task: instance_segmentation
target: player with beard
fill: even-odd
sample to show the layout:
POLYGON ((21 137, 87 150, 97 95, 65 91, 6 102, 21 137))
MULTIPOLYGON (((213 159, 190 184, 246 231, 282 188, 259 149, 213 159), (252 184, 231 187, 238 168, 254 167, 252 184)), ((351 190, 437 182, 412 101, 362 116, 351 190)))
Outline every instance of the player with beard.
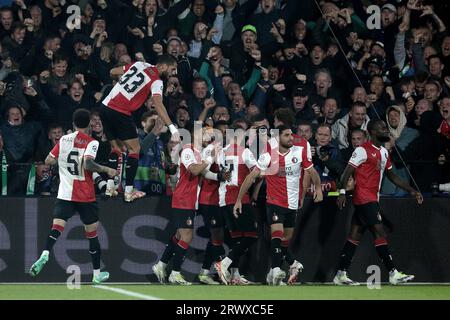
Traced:
POLYGON ((295 223, 296 213, 299 205, 299 201, 301 181, 300 176, 303 168, 310 175, 315 187, 314 202, 319 202, 323 200, 320 178, 314 168, 311 159, 311 150, 308 142, 304 139, 298 145, 294 145, 294 139, 292 131, 289 127, 283 125, 276 128, 279 130, 278 147, 270 150, 260 156, 256 166, 243 182, 236 202, 233 209, 233 215, 240 216, 242 209, 242 198, 256 179, 261 176, 265 177, 267 184, 267 219, 271 225, 271 269, 268 276, 272 282, 268 284, 281 285, 286 273, 280 269, 283 258, 282 242, 290 240, 293 234, 295 223))
MULTIPOLYGON (((389 282, 394 285, 412 280, 414 276, 397 271, 388 247, 387 236, 382 224, 379 205, 379 192, 384 171, 389 180, 397 186, 407 191, 416 198, 419 205, 424 201, 421 194, 393 173, 388 151, 381 145, 390 140, 389 131, 386 124, 383 120, 378 119, 369 121, 368 130, 372 140, 365 143, 355 149, 342 177, 341 185, 346 186, 350 177, 354 177, 355 185, 353 196, 353 202, 355 209, 352 220, 350 232, 346 243, 341 253, 337 272, 333 281, 336 285, 360 285, 347 277, 347 271, 365 230, 369 230, 374 235, 376 251, 389 272, 389 282)), ((345 189, 341 189, 338 201, 338 206, 341 210, 346 205, 345 189)))
MULTIPOLYGON (((146 194, 133 192, 133 184, 137 169, 140 150, 140 146, 135 125, 131 116, 131 114, 143 105, 151 93, 153 104, 160 117, 169 128, 174 140, 179 140, 179 135, 178 131, 171 121, 163 104, 163 82, 168 76, 176 74, 177 64, 174 58, 169 55, 161 55, 156 66, 139 61, 120 67, 115 68, 110 71, 111 77, 121 77, 109 94, 103 101, 104 106, 101 112, 102 119, 106 134, 111 143, 113 149, 111 153, 112 163, 120 154, 120 150, 118 147, 122 142, 126 145, 128 152, 126 170, 126 183, 124 197, 125 202, 130 202, 146 194)), ((117 195, 114 186, 114 180, 108 180, 106 194, 108 196, 113 196, 117 195)))
POLYGON ((196 129, 192 129, 193 143, 184 145, 180 151, 179 168, 179 178, 172 197, 172 207, 174 223, 176 230, 175 234, 168 241, 165 249, 158 263, 151 267, 158 280, 162 284, 166 282, 167 270, 167 266, 170 260, 173 260, 172 270, 168 278, 169 283, 184 285, 190 285, 191 283, 185 280, 180 271, 193 236, 194 221, 198 204, 199 187, 201 184, 201 175, 210 168, 215 159, 215 145, 210 143, 214 134, 211 128, 205 127, 200 130, 196 129), (209 152, 203 152, 202 148, 207 148, 209 152))
POLYGON ((256 164, 256 160, 249 148, 244 148, 244 132, 240 129, 238 125, 232 125, 231 129, 235 130, 234 136, 229 140, 227 139, 228 144, 218 153, 217 160, 220 167, 232 173, 230 179, 221 182, 219 188, 219 204, 223 213, 232 241, 231 247, 228 256, 214 264, 221 281, 225 284, 242 285, 247 285, 252 283, 239 273, 239 263, 241 259, 257 239, 255 219, 253 210, 248 193, 242 194, 242 213, 237 217, 233 215, 233 206, 236 202, 241 185, 250 171, 256 164))

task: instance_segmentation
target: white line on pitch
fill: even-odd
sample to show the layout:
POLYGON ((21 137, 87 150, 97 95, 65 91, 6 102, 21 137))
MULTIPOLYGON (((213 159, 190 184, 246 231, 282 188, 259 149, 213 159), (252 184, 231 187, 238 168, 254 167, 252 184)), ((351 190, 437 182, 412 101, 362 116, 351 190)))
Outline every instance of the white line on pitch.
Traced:
POLYGON ((120 294, 145 300, 162 300, 156 297, 135 292, 119 288, 112 287, 103 285, 95 285, 97 286, 92 286, 95 288, 112 291, 120 294))

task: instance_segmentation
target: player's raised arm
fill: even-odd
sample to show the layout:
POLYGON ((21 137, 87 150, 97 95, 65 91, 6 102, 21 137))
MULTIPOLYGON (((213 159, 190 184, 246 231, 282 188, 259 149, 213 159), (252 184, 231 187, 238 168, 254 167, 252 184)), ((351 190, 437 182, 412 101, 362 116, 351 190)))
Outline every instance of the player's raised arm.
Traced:
POLYGON ((114 79, 120 78, 124 73, 124 68, 122 67, 116 67, 110 70, 110 77, 114 79))
POLYGON ((408 192, 413 196, 414 196, 419 204, 422 204, 423 200, 423 198, 422 194, 413 188, 407 183, 394 173, 393 174, 393 170, 387 170, 386 173, 387 178, 394 184, 399 187, 408 192))
POLYGON ((155 108, 158 113, 158 114, 164 122, 169 128, 172 135, 178 132, 178 131, 172 122, 163 103, 162 95, 157 94, 159 95, 153 95, 152 97, 152 101, 155 108))

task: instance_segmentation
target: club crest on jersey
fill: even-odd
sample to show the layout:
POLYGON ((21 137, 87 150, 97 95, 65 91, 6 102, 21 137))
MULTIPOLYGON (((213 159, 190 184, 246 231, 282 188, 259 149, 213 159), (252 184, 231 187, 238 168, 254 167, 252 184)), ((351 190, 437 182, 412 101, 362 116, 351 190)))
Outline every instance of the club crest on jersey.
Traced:
POLYGON ((214 225, 213 226, 217 224, 216 220, 215 219, 211 219, 210 223, 212 224, 210 225, 214 225))
POLYGON ((294 157, 292 159, 292 163, 294 163, 294 164, 298 162, 298 158, 294 157))
POLYGON ((192 219, 190 218, 189 217, 186 221, 186 225, 189 226, 191 226, 193 223, 192 219))

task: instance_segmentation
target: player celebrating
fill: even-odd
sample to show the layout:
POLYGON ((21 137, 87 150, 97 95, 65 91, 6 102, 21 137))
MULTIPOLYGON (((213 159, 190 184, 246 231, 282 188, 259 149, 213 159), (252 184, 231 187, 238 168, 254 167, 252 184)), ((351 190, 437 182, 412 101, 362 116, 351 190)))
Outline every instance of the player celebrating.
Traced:
MULTIPOLYGON (((145 195, 143 192, 133 192, 133 188, 134 180, 138 166, 140 147, 135 124, 131 116, 131 113, 141 107, 147 99, 150 93, 152 96, 152 101, 159 115, 170 130, 174 139, 179 140, 178 131, 171 121, 163 104, 162 96, 163 92, 163 81, 160 79, 166 79, 168 76, 176 74, 177 64, 174 58, 169 55, 163 55, 159 57, 156 67, 147 63, 139 61, 125 66, 112 69, 110 73, 112 77, 116 77, 120 76, 120 79, 115 85, 109 94, 103 101, 104 107, 101 113, 106 135, 111 142, 113 150, 111 156, 112 163, 117 162, 116 158, 120 155, 120 151, 118 147, 122 142, 126 145, 128 152, 127 163, 125 172, 126 176, 126 183, 124 199, 127 203, 145 195)), ((107 184, 107 188, 106 195, 111 196, 117 195, 114 186, 114 181, 110 179, 107 184)))
POLYGON ((220 261, 215 263, 215 267, 221 280, 225 284, 246 285, 251 283, 246 278, 240 275, 238 268, 240 259, 256 240, 257 236, 255 221, 249 195, 246 192, 242 197, 242 204, 243 202, 242 214, 237 217, 233 217, 233 206, 237 199, 240 187, 252 168, 256 165, 256 161, 250 149, 242 147, 244 135, 242 130, 239 130, 237 126, 232 126, 231 129, 238 129, 232 141, 220 151, 217 157, 219 165, 231 172, 231 178, 227 181, 221 182, 219 189, 219 204, 222 210, 232 241, 231 249, 227 257, 220 261), (229 267, 232 272, 228 271, 229 267))
POLYGON ((194 143, 190 144, 184 145, 180 156, 180 166, 179 179, 173 194, 172 199, 173 216, 175 220, 176 233, 168 242, 159 262, 151 267, 161 284, 166 282, 166 267, 169 261, 173 256, 173 266, 172 271, 168 279, 170 283, 185 285, 190 285, 191 283, 185 280, 180 271, 186 253, 193 236, 193 226, 198 199, 198 190, 201 174, 214 162, 214 155, 212 152, 206 159, 202 159, 200 150, 202 146, 207 147, 213 135, 212 129, 202 128, 201 134, 194 134, 194 143))
MULTIPOLYGON (((291 129, 286 126, 278 126, 279 138, 277 151, 271 152, 267 152, 261 155, 256 166, 246 178, 241 187, 233 212, 235 216, 240 216, 242 209, 242 199, 252 184, 259 176, 264 175, 267 185, 267 219, 271 224, 271 269, 269 273, 268 278, 272 280, 272 285, 281 285, 286 273, 281 270, 282 258, 282 241, 289 241, 292 237, 295 224, 296 213, 299 205, 300 187, 300 176, 303 168, 311 177, 315 187, 314 202, 320 202, 323 198, 321 187, 320 178, 314 168, 311 159, 310 145, 305 139, 301 140, 295 147, 293 144, 294 140, 291 129)), ((300 268, 299 263, 291 268, 292 275, 296 277, 300 268)))
POLYGON ((97 235, 98 209, 96 201, 92 172, 106 172, 110 178, 116 176, 116 170, 97 164, 94 160, 100 143, 88 135, 90 120, 90 113, 85 109, 78 109, 73 116, 75 132, 62 137, 48 155, 45 161, 46 166, 58 164, 59 169, 60 183, 53 216, 53 225, 46 241, 45 247, 39 259, 31 266, 30 271, 31 276, 36 276, 42 269, 49 259, 49 254, 58 238, 63 232, 66 223, 77 211, 85 227, 85 234, 89 241, 89 252, 91 256, 93 265, 93 284, 99 284, 109 279, 109 272, 100 272, 101 249, 97 235))
MULTIPOLYGON (((220 257, 225 254, 223 245, 224 233, 224 226, 225 224, 223 216, 219 206, 219 186, 220 182, 230 180, 230 172, 224 170, 220 170, 217 163, 213 163, 210 168, 204 169, 208 171, 203 172, 204 176, 201 183, 201 188, 199 196, 199 208, 198 212, 202 215, 205 226, 210 230, 211 238, 206 247, 202 268, 198 276, 200 281, 205 284, 211 284, 215 285, 220 283, 210 277, 210 269, 213 262, 220 261, 220 257)), ((214 141, 207 148, 202 149, 202 159, 208 158, 214 147, 214 141)))
MULTIPOLYGON (((396 269, 388 248, 387 236, 382 225, 382 218, 379 212, 379 192, 384 171, 389 180, 397 186, 407 191, 416 198, 420 205, 423 201, 422 195, 393 173, 388 151, 381 144, 390 140, 389 131, 384 121, 379 119, 369 121, 368 130, 372 140, 365 143, 355 149, 342 177, 341 185, 346 186, 350 177, 354 175, 355 187, 353 195, 353 202, 355 209, 353 216, 349 237, 341 253, 338 269, 333 281, 336 285, 360 285, 353 281, 346 275, 357 247, 365 230, 369 229, 374 236, 376 251, 389 272, 389 280, 391 284, 404 283, 413 279, 414 275, 406 275, 396 269)), ((341 189, 338 201, 338 206, 341 210, 346 204, 345 189, 341 189)))

